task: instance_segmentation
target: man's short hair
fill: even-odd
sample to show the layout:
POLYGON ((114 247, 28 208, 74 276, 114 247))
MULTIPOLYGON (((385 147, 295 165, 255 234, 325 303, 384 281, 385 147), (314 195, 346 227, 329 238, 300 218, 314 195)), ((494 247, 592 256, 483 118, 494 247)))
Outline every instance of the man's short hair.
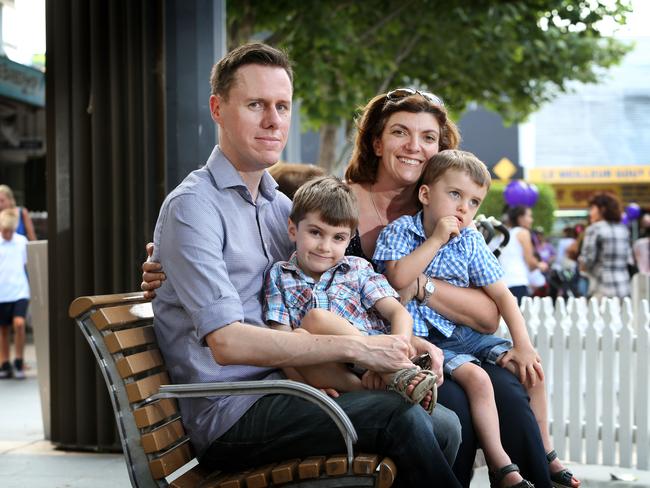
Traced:
POLYGON ((455 170, 464 172, 468 174, 474 183, 479 186, 489 188, 491 181, 491 177, 489 171, 484 163, 473 154, 469 152, 455 149, 450 149, 439 152, 435 155, 427 162, 418 186, 425 185, 430 185, 434 183, 444 175, 448 170, 455 170))
POLYGON ((18 224, 18 217, 16 213, 11 209, 6 209, 0 212, 0 230, 11 229, 9 230, 16 231, 18 224))
POLYGON ((333 226, 348 226, 354 234, 356 230, 359 218, 357 200, 350 187, 334 176, 322 176, 310 180, 301 186, 296 192, 293 199, 293 205, 290 217, 291 221, 297 226, 301 220, 305 218, 308 213, 314 212, 319 214, 321 219, 327 224, 333 226))
POLYGON ((292 84, 293 82, 293 73, 290 60, 285 52, 278 49, 262 43, 249 43, 238 47, 231 51, 213 66, 210 79, 211 87, 211 95, 218 95, 227 100, 231 89, 235 82, 237 71, 240 67, 251 64, 281 68, 285 70, 292 84))

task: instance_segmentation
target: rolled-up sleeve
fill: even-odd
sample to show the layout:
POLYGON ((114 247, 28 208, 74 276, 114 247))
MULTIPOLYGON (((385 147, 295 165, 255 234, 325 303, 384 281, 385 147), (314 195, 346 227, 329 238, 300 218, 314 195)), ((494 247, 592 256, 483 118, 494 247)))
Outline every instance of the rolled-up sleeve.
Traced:
POLYGON ((245 319, 240 297, 230 280, 223 254, 224 229, 220 215, 214 209, 214 205, 195 194, 183 194, 172 199, 167 206, 157 245, 159 250, 158 257, 168 277, 167 284, 173 288, 178 300, 193 322, 198 337, 202 342, 207 334, 231 323, 245 319))

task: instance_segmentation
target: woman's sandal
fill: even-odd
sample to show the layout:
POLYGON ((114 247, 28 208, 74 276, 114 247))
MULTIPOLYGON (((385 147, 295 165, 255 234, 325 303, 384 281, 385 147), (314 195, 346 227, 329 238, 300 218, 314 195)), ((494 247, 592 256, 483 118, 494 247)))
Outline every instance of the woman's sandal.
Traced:
MULTIPOLYGON (((554 473, 550 473, 550 476, 553 488, 572 488, 573 486, 572 481, 574 477, 573 473, 568 469, 566 468, 554 473)), ((555 450, 551 450, 546 456, 547 461, 550 465, 557 457, 557 454, 555 450)))
MULTIPOLYGON (((501 488, 500 484, 504 477, 510 473, 515 472, 519 472, 519 469, 517 465, 513 463, 505 466, 501 468, 494 472, 489 472, 490 484, 491 488, 501 488)), ((535 485, 524 479, 523 480, 513 485, 509 486, 505 488, 534 488, 535 485)))
POLYGON ((421 369, 417 368, 407 368, 399 370, 394 373, 392 381, 387 385, 387 389, 398 393, 409 402, 415 404, 420 404, 424 399, 429 391, 433 394, 428 408, 424 409, 431 415, 437 401, 437 375, 429 370, 421 369), (414 388, 410 395, 406 394, 406 390, 413 380, 418 374, 424 374, 424 376, 414 388))

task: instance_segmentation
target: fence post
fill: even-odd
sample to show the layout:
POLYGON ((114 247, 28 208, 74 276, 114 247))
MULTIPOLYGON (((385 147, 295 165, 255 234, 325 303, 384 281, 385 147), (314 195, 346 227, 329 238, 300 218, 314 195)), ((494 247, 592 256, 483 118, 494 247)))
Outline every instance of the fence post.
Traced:
POLYGON ((649 386, 650 370, 649 366, 650 350, 650 315, 649 304, 647 300, 644 300, 639 303, 636 316, 637 332, 636 350, 637 354, 636 358, 637 362, 636 391, 636 416, 637 430, 636 434, 637 456, 637 469, 650 469, 650 434, 649 429, 650 403, 649 386))
MULTIPOLYGON (((633 348, 632 313, 631 308, 631 304, 628 297, 623 304, 620 316, 622 320, 622 325, 620 330, 618 354, 619 360, 619 396, 618 400, 619 410, 619 420, 618 439, 620 450, 620 466, 627 467, 632 467, 633 430, 632 425, 633 420, 632 415, 632 378, 634 373, 633 348)), ((613 305, 614 300, 610 300, 610 306, 613 305)))
POLYGON ((602 379, 603 383, 602 392, 602 437, 603 465, 614 465, 616 456, 615 431, 616 420, 615 411, 615 377, 614 373, 615 363, 615 354, 616 350, 614 329, 610 322, 612 318, 606 310, 604 318, 605 326, 603 330, 602 341, 603 370, 602 379))
MULTIPOLYGON (((599 438, 598 434, 599 430, 598 403, 598 381, 600 377, 600 359, 599 340, 600 330, 599 325, 602 321, 600 319, 600 314, 597 305, 593 302, 589 302, 588 315, 587 314, 588 322, 585 334, 586 368, 585 393, 585 427, 586 451, 586 461, 589 465, 598 463, 599 445, 599 438)), ((581 388, 572 384, 572 388, 581 388)))
POLYGON ((581 387, 583 375, 582 348, 583 331, 586 327, 586 319, 583 308, 578 301, 571 314, 573 323, 570 330, 569 339, 569 354, 570 376, 569 383, 570 387, 569 392, 570 409, 569 416, 569 435, 570 457, 573 461, 582 462, 582 396, 581 387))
POLYGON ((566 430, 565 403, 565 353, 567 341, 566 335, 565 324, 570 321, 570 317, 567 312, 564 299, 560 296, 556 302, 555 315, 556 321, 552 336, 553 358, 553 372, 552 391, 551 395, 552 401, 553 418, 552 427, 553 443, 560 459, 565 459, 567 434, 566 430))

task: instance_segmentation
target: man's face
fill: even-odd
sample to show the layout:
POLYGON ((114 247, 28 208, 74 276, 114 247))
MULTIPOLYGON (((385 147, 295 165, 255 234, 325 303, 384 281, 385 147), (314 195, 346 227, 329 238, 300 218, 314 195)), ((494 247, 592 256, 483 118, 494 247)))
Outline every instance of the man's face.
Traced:
POLYGON ((229 92, 227 101, 219 95, 210 97, 211 116, 220 125, 219 142, 222 151, 239 172, 261 171, 274 164, 278 161, 287 141, 291 115, 292 84, 284 68, 250 64, 237 69, 235 81, 229 92))

